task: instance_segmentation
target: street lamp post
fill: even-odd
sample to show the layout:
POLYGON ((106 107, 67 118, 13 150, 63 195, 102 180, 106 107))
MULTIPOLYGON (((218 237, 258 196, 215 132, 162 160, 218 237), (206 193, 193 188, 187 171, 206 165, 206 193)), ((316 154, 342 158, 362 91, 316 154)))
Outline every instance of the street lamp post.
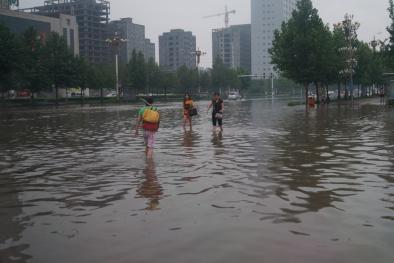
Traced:
POLYGON ((115 34, 112 38, 106 39, 106 42, 114 49, 115 55, 115 67, 116 89, 117 97, 118 101, 120 101, 120 97, 119 80, 119 49, 122 43, 128 42, 127 41, 127 40, 120 37, 116 31, 115 34))
POLYGON ((193 54, 196 58, 197 69, 198 77, 198 91, 200 95, 201 93, 200 76, 200 72, 199 67, 201 61, 201 57, 207 54, 205 53, 207 52, 203 52, 199 49, 198 49, 194 52, 192 52, 192 56, 193 54))

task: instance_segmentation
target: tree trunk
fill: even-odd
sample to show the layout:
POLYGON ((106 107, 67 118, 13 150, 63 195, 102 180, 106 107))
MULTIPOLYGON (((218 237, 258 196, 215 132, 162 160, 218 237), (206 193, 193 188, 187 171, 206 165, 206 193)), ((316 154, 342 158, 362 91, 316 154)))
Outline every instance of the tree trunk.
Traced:
POLYGON ((345 87, 345 100, 348 100, 349 96, 348 85, 346 82, 345 87))
POLYGON ((101 86, 100 91, 100 103, 103 104, 103 89, 101 86))
POLYGON ((329 96, 329 87, 330 86, 326 85, 326 103, 328 104, 330 101, 331 100, 329 96))
POLYGON ((85 92, 84 94, 85 89, 83 88, 81 88, 81 97, 80 95, 81 102, 81 106, 85 105, 84 104, 84 96, 85 92))
POLYGON ((55 105, 58 106, 58 86, 56 86, 55 89, 55 105))
POLYGON ((308 108, 308 104, 309 92, 309 84, 304 83, 306 84, 304 84, 305 92, 306 105, 308 108))
POLYGON ((341 100, 341 83, 342 82, 338 81, 338 94, 337 99, 340 100, 341 100))
POLYGON ((320 104, 320 99, 319 90, 319 86, 317 82, 315 82, 316 92, 316 103, 319 104, 320 104))

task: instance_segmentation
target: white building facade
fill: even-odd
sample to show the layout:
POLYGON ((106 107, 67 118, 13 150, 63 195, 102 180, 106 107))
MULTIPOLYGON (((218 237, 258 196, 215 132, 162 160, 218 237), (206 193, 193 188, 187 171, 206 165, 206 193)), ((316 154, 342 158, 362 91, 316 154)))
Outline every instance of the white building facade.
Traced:
POLYGON ((252 23, 251 27, 252 65, 252 74, 267 78, 270 78, 272 73, 275 77, 274 67, 271 63, 271 57, 268 50, 272 47, 272 43, 274 39, 274 34, 275 30, 280 29, 283 22, 288 20, 292 16, 292 12, 296 9, 296 4, 298 0, 251 0, 251 19, 252 23))

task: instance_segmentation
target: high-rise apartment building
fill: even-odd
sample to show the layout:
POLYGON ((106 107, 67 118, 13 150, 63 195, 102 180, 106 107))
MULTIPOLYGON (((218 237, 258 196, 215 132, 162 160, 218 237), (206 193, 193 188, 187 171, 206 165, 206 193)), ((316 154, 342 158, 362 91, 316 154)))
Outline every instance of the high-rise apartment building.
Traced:
POLYGON ((144 52, 146 60, 149 61, 151 59, 155 60, 156 58, 156 47, 155 43, 152 43, 150 39, 145 39, 145 52, 144 52))
POLYGON ((71 15, 76 17, 79 30, 79 40, 80 56, 84 58, 91 63, 97 64, 108 63, 110 58, 110 49, 105 41, 108 36, 108 25, 109 21, 110 5, 109 1, 103 0, 46 0, 43 6, 39 6, 23 10, 24 11, 40 15, 52 17, 61 14, 71 15))
POLYGON ((165 33, 159 37, 159 54, 160 66, 166 69, 175 71, 181 67, 185 66, 189 68, 196 68, 196 58, 194 53, 196 52, 196 37, 190 32, 185 31, 181 29, 176 29, 169 32, 165 33))
POLYGON ((275 30, 280 29, 282 22, 286 21, 291 17, 292 13, 296 8, 296 4, 298 0, 251 0, 251 19, 252 23, 251 27, 252 29, 252 74, 256 75, 269 77, 275 73, 273 67, 274 67, 271 63, 271 57, 268 50, 272 47, 272 43, 274 39, 274 34, 275 30))
POLYGON ((236 69, 241 68, 245 70, 250 73, 251 71, 251 27, 250 23, 245 25, 234 25, 227 28, 213 30, 212 35, 212 47, 213 63, 215 63, 216 59, 220 58, 224 64, 231 68, 236 69))
POLYGON ((110 26, 110 31, 112 35, 116 33, 122 38, 128 41, 120 47, 119 54, 120 61, 123 63, 128 63, 132 56, 134 49, 137 53, 141 52, 144 56, 147 61, 152 58, 155 59, 155 44, 148 39, 146 39, 145 32, 145 26, 137 24, 133 22, 132 18, 124 18, 115 21, 111 21, 110 26))

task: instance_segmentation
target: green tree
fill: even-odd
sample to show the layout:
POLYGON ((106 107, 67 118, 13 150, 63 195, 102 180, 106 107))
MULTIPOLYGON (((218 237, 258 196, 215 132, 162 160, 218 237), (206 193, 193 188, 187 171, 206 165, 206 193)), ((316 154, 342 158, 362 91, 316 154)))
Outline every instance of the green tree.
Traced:
POLYGON ((41 56, 41 62, 44 68, 46 74, 42 77, 47 77, 53 88, 55 88, 56 99, 56 103, 58 103, 58 89, 61 87, 68 87, 73 84, 73 80, 74 74, 72 74, 73 70, 73 67, 75 64, 73 55, 67 46, 65 40, 56 33, 50 33, 47 37, 46 43, 42 49, 41 56))
POLYGON ((341 84, 345 81, 345 77, 343 74, 344 69, 345 71, 346 65, 346 60, 343 54, 343 52, 341 52, 341 48, 345 47, 346 44, 345 35, 342 27, 338 25, 334 25, 334 29, 332 35, 333 47, 334 51, 332 59, 333 65, 332 71, 330 73, 330 80, 331 80, 329 84, 333 84, 336 83, 337 85, 338 90, 337 91, 338 95, 338 99, 341 99, 341 84))
POLYGON ((280 32, 278 29, 275 33, 273 45, 270 51, 272 58, 272 62, 277 70, 281 72, 283 76, 290 79, 299 84, 305 86, 306 100, 309 92, 308 88, 310 83, 317 83, 325 79, 323 72, 329 67, 327 61, 320 61, 327 59, 328 55, 324 49, 328 44, 320 42, 328 39, 327 25, 325 26, 318 14, 318 10, 313 7, 311 0, 300 0, 297 4, 297 8, 288 22, 283 23, 280 32))
POLYGON ((0 24, 0 85, 1 91, 3 95, 9 90, 13 87, 13 80, 18 69, 21 57, 20 56, 21 46, 15 35, 10 32, 6 27, 0 24))
POLYGON ((191 69, 187 68, 184 64, 184 66, 180 67, 177 72, 177 76, 179 83, 179 90, 177 91, 184 93, 186 92, 193 93, 197 90, 198 84, 198 74, 197 69, 191 69))
POLYGON ((237 83, 239 83, 239 89, 244 92, 251 87, 251 83, 252 81, 250 77, 245 77, 239 78, 239 76, 245 75, 249 75, 249 73, 245 70, 241 68, 236 71, 237 83))
POLYGON ((23 60, 20 64, 20 79, 22 83, 23 87, 28 88, 31 92, 31 98, 33 104, 34 102, 34 94, 50 86, 50 84, 46 74, 45 73, 46 71, 43 64, 41 59, 43 46, 39 34, 33 27, 29 27, 24 33, 22 37, 23 47, 21 54, 23 56, 23 60))
POLYGON ((166 97, 169 92, 176 92, 179 85, 179 80, 178 82, 177 74, 174 72, 161 72, 161 85, 160 85, 163 92, 166 95, 166 97))
POLYGON ((389 26, 388 25, 387 30, 389 34, 389 42, 387 46, 385 48, 386 52, 386 65, 390 70, 394 70, 394 2, 393 0, 389 0, 389 5, 388 12, 389 10, 389 15, 391 22, 389 26))
POLYGON ((362 90, 362 96, 366 96, 366 88, 371 86, 375 84, 379 85, 383 83, 383 63, 380 56, 371 49, 367 43, 359 42, 357 44, 357 62, 358 60, 357 66, 355 69, 355 74, 354 79, 355 83, 359 85, 362 90))
POLYGON ((132 57, 127 67, 127 74, 128 84, 132 87, 138 92, 136 93, 144 92, 146 87, 147 79, 144 55, 140 52, 138 53, 134 50, 133 49, 132 56, 132 57))
POLYGON ((147 89, 148 93, 159 93, 158 91, 160 88, 162 75, 160 71, 160 69, 158 65, 153 58, 150 58, 146 64, 145 69, 146 67, 147 83, 147 89))
POLYGON ((104 92, 104 90, 113 89, 114 89, 115 85, 115 80, 114 69, 112 65, 106 64, 99 64, 95 65, 89 65, 87 70, 88 74, 86 79, 87 83, 88 84, 86 84, 89 89, 98 90, 100 94, 101 102, 103 102, 104 92))
POLYGON ((200 73, 200 82, 201 90, 204 91, 210 92, 214 90, 211 90, 212 84, 211 70, 201 70, 200 73))

